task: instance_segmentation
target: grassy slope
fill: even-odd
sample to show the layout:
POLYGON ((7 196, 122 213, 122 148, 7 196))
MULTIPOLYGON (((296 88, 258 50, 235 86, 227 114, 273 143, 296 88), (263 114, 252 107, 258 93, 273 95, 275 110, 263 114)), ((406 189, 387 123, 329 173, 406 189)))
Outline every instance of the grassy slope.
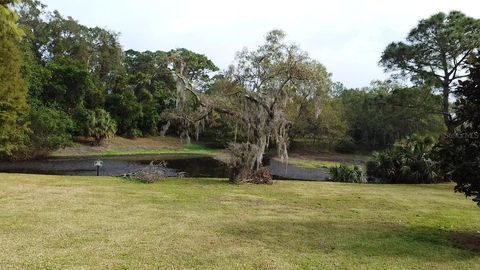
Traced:
POLYGON ((325 161, 310 160, 300 159, 289 159, 288 164, 298 168, 309 169, 318 169, 322 168, 325 169, 329 169, 333 167, 337 167, 341 165, 342 164, 341 162, 325 161))
POLYGON ((185 154, 190 155, 214 155, 220 151, 196 144, 184 144, 180 139, 171 137, 155 137, 131 139, 116 137, 111 139, 104 141, 101 146, 95 147, 84 144, 75 144, 74 146, 59 150, 53 153, 52 156, 57 157, 86 156, 108 156, 131 155, 162 155, 177 154, 181 155, 185 154))
POLYGON ((128 182, 120 179, 105 178, 10 175, 0 174, 0 239, 1 247, 0 264, 4 268, 41 269, 106 269, 299 269, 473 269, 480 264, 480 254, 456 247, 453 239, 458 232, 476 232, 480 223, 479 209, 470 201, 452 192, 452 185, 422 186, 367 185, 300 182, 279 182, 272 186, 235 186, 221 180, 172 180, 152 185, 128 182))
POLYGON ((357 165, 363 165, 371 157, 367 155, 349 154, 331 153, 327 152, 323 153, 318 153, 294 152, 289 159, 289 164, 296 167, 300 168, 309 169, 320 169, 318 168, 328 169, 332 167, 336 167, 342 164, 350 166, 357 165))

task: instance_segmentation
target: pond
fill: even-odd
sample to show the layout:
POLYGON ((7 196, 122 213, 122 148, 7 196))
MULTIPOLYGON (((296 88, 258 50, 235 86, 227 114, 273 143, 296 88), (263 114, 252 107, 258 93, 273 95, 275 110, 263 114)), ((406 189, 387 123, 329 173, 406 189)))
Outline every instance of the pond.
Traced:
MULTIPOLYGON (((187 177, 214 178, 228 178, 229 174, 229 169, 224 163, 211 157, 179 156, 120 156, 116 157, 102 157, 103 166, 100 170, 100 175, 107 176, 119 176, 133 172, 146 166, 153 161, 165 161, 169 170, 169 176, 176 176, 180 173, 186 173, 187 177)), ((39 160, 10 162, 0 161, 0 172, 9 173, 41 174, 58 175, 87 176, 92 176, 96 175, 96 169, 93 163, 99 158, 93 157, 76 157, 72 158, 51 158, 39 160)), ((328 178, 328 174, 323 169, 304 169, 298 168, 284 164, 279 161, 273 159, 266 161, 266 165, 277 180, 285 179, 300 180, 324 180, 328 178)))

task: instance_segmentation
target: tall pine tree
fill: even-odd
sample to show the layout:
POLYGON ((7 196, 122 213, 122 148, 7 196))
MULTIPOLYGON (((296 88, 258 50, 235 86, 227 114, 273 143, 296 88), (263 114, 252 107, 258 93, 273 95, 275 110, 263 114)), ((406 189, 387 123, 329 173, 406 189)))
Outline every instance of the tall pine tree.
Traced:
POLYGON ((0 157, 10 157, 22 146, 28 127, 25 119, 28 112, 28 107, 26 97, 27 93, 21 77, 21 57, 19 49, 19 44, 22 34, 22 32, 17 25, 17 16, 9 7, 15 0, 0 0, 0 157))

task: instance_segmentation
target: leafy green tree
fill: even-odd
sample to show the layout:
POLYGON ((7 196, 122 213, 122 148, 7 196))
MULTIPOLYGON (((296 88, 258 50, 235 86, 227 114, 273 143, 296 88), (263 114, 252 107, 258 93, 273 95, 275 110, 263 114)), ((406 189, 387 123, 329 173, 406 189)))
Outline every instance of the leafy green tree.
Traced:
POLYGON ((21 16, 19 22, 27 37, 22 41, 25 52, 29 50, 39 66, 49 66, 52 62, 60 65, 81 67, 90 74, 89 75, 96 88, 104 95, 110 91, 116 80, 124 75, 122 60, 123 55, 121 47, 118 41, 118 34, 98 27, 90 28, 80 24, 72 18, 65 18, 58 12, 51 13, 46 10, 46 6, 35 0, 26 0, 15 7, 21 16))
MULTIPOLYGON (((157 135, 162 132, 162 127, 166 122, 163 115, 167 110, 173 108, 175 88, 175 82, 169 67, 169 58, 167 53, 161 51, 153 52, 148 51, 144 52, 139 52, 131 50, 125 52, 124 65, 126 70, 127 78, 126 85, 121 89, 115 91, 116 95, 124 95, 135 96, 135 100, 141 108, 136 108, 140 112, 134 114, 139 118, 134 121, 130 121, 131 123, 136 122, 135 127, 126 128, 130 134, 132 130, 138 130, 140 134, 147 135, 157 135)), ((119 130, 123 132, 122 121, 113 113, 119 124, 119 130)), ((129 102, 132 106, 134 101, 129 102)))
POLYGON ((72 141, 72 131, 74 126, 71 117, 59 110, 50 107, 40 106, 32 106, 29 116, 30 126, 31 132, 29 136, 28 148, 25 152, 26 157, 34 157, 43 156, 49 154, 51 151, 71 145, 72 141))
POLYGON ((289 106, 294 106, 293 110, 295 110, 296 114, 292 121, 292 127, 290 131, 290 136, 295 147, 302 147, 302 145, 309 147, 309 149, 316 148, 320 148, 324 150, 331 150, 347 136, 348 128, 348 124, 346 120, 344 106, 340 99, 327 96, 320 101, 321 105, 321 111, 319 115, 316 115, 315 105, 313 100, 307 100, 307 102, 293 103, 289 106))
POLYGON ((40 99, 43 104, 49 104, 53 106, 59 106, 65 113, 72 115, 78 106, 84 106, 88 109, 93 109, 103 106, 105 97, 103 92, 95 86, 95 82, 88 70, 83 66, 77 63, 65 60, 49 62, 46 67, 50 71, 51 77, 40 96, 40 99))
POLYGON ((123 52, 118 41, 118 34, 98 27, 89 28, 70 17, 65 17, 57 11, 51 12, 38 0, 26 0, 14 6, 20 15, 20 24, 26 35, 22 43, 24 54, 23 72, 28 81, 29 103, 62 111, 74 120, 72 135, 87 136, 86 123, 92 110, 101 108, 107 110, 118 124, 118 130, 120 134, 131 136, 141 136, 163 134, 171 127, 181 134, 186 126, 190 134, 199 130, 195 124, 185 123, 186 115, 193 112, 198 105, 189 95, 182 114, 171 110, 183 100, 181 96, 177 96, 173 68, 181 66, 180 62, 185 63, 182 76, 204 91, 210 86, 210 72, 218 70, 208 58, 184 49, 179 49, 168 52, 138 52, 131 50, 123 52))
POLYGON ((0 156, 7 157, 11 156, 21 147, 24 142, 28 128, 26 118, 28 109, 26 88, 22 80, 20 71, 21 65, 21 56, 19 49, 22 32, 17 25, 17 16, 8 6, 14 2, 13 1, 4 1, 0 2, 0 156))
POLYGON ((292 140, 300 140, 308 143, 312 141, 316 144, 318 143, 320 147, 329 147, 334 145, 345 136, 346 130, 346 123, 343 113, 343 104, 334 98, 334 90, 338 84, 332 84, 329 74, 324 66, 318 63, 312 63, 311 81, 317 79, 316 86, 324 90, 316 92, 308 87, 302 88, 297 92, 292 92, 292 101, 287 105, 286 112, 286 117, 292 124, 289 135, 292 140))
POLYGON ((449 134, 446 138, 440 145, 441 152, 442 167, 448 178, 457 183, 455 190, 463 193, 468 197, 473 197, 480 207, 480 58, 477 58, 474 64, 471 68, 469 79, 460 83, 460 87, 456 90, 456 95, 459 97, 456 103, 458 120, 461 124, 457 128, 453 134, 449 134))
POLYGON ((392 140, 398 140, 416 134, 432 136, 437 138, 447 130, 442 120, 441 105, 441 98, 431 93, 427 87, 415 87, 413 88, 401 88, 393 90, 386 98, 384 112, 386 116, 384 120, 388 131, 396 135, 391 136, 392 140))
POLYGON ((339 96, 343 103, 345 109, 345 113, 349 128, 349 136, 360 146, 369 149, 381 149, 389 147, 396 141, 405 138, 414 134, 429 135, 437 137, 445 131, 445 128, 441 114, 441 98, 431 93, 429 89, 425 87, 406 88, 400 85, 383 82, 376 82, 370 88, 349 90, 344 90, 339 96))
POLYGON ((106 107, 109 112, 117 123, 118 127, 118 133, 130 137, 138 137, 143 135, 142 131, 138 128, 141 124, 140 122, 143 117, 143 108, 142 104, 138 101, 135 95, 131 90, 127 88, 123 88, 122 90, 108 96, 106 103, 106 107))
POLYGON ((480 20, 469 17, 457 11, 453 11, 448 14, 442 13, 436 14, 427 19, 420 21, 417 27, 410 32, 405 42, 392 43, 385 49, 380 62, 388 71, 399 71, 401 75, 410 77, 414 82, 421 83, 425 83, 431 86, 441 88, 443 100, 442 103, 442 111, 445 123, 448 128, 449 132, 452 132, 456 125, 454 118, 451 113, 450 106, 450 100, 452 91, 458 80, 467 76, 463 71, 468 61, 480 46, 480 20))
POLYGON ((46 10, 46 6, 37 0, 23 0, 15 5, 15 7, 19 16, 19 24, 25 33, 25 35, 22 41, 26 50, 30 50, 34 59, 39 63, 42 63, 48 57, 47 44, 49 39, 48 30, 48 22, 44 19, 50 16, 46 10))
POLYGON ((88 28, 86 40, 89 45, 90 53, 87 64, 88 69, 92 74, 96 81, 97 87, 106 91, 112 90, 112 89, 119 77, 125 75, 123 61, 123 52, 119 40, 119 34, 97 27, 92 28, 88 28))
POLYGON ((65 59, 86 65, 90 59, 92 47, 87 38, 89 30, 88 27, 81 25, 71 17, 65 18, 57 11, 55 11, 50 14, 48 24, 46 28, 46 33, 48 37, 47 43, 44 45, 46 50, 43 57, 47 60, 55 60, 60 61, 65 59))
POLYGON ((52 71, 37 61, 33 53, 28 44, 24 42, 22 45, 22 71, 25 84, 28 90, 28 100, 29 104, 38 104, 42 99, 45 90, 50 82, 52 78, 52 71))

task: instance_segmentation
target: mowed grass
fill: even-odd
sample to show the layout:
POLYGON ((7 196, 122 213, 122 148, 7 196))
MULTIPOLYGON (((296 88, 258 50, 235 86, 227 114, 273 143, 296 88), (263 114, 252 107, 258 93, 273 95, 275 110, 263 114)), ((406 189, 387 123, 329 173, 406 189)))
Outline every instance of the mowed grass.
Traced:
POLYGON ((296 159, 290 159, 288 163, 293 166, 298 168, 309 169, 318 169, 322 168, 324 169, 328 169, 342 165, 340 162, 326 161, 306 160, 296 159))
POLYGON ((330 152, 318 153, 310 153, 294 152, 287 162, 294 167, 305 169, 328 169, 342 165, 342 164, 351 167, 358 165, 363 166, 371 157, 367 155, 349 154, 343 154, 330 152))
POLYGON ((70 147, 56 151, 51 155, 54 157, 97 156, 109 157, 131 155, 189 155, 212 156, 218 154, 221 150, 217 149, 213 149, 203 145, 197 144, 186 144, 178 138, 170 137, 152 137, 131 139, 119 137, 114 137, 114 138, 106 140, 99 146, 92 146, 89 144, 83 144, 77 143, 70 147))
POLYGON ((189 155, 208 156, 212 156, 220 152, 222 150, 214 149, 201 145, 195 144, 186 144, 180 148, 176 149, 140 149, 118 150, 112 150, 103 152, 96 155, 107 157, 121 156, 132 155, 189 155))
POLYGON ((38 176, 0 174, 0 268, 5 269, 251 269, 476 269, 480 263, 480 253, 465 248, 456 244, 455 237, 462 235, 467 242, 477 238, 480 221, 480 210, 469 200, 452 192, 452 185, 418 186, 396 185, 371 185, 281 181, 271 186, 233 185, 224 180, 202 179, 172 179, 165 182, 149 185, 113 178, 38 176))

